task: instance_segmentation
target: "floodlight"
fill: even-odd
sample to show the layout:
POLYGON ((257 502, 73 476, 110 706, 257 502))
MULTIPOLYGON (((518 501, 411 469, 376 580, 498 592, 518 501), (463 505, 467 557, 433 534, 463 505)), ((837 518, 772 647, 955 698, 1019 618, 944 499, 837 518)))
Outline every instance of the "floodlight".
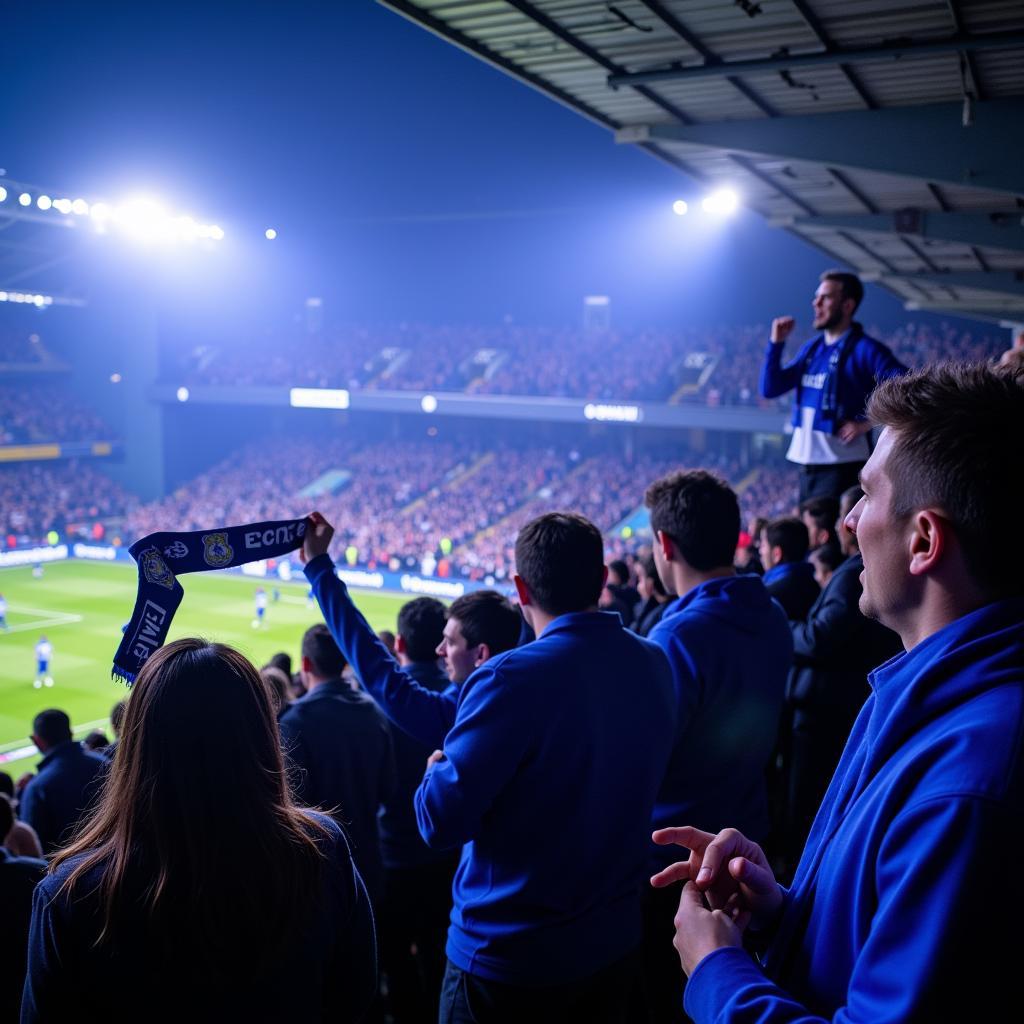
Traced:
POLYGON ((675 201, 672 205, 673 212, 680 216, 684 216, 688 211, 688 205, 685 201, 680 199, 675 201))
POLYGON ((729 215, 737 210, 739 203, 739 198, 733 190, 728 188, 723 188, 711 193, 702 200, 702 209, 707 213, 719 215, 729 215))
POLYGON ((438 405, 436 397, 430 394, 425 394, 421 400, 421 408, 424 413, 433 414, 436 410, 438 405))
POLYGON ((92 205, 90 212, 93 219, 97 221, 103 221, 110 217, 111 213, 110 207, 106 203, 98 202, 92 205))
POLYGON ((49 210, 53 204, 51 198, 46 195, 40 195, 37 200, 37 205, 40 210, 49 210))
POLYGON ((6 200, 8 194, 6 189, 0 185, 0 203, 6 200))
POLYGON ((277 235, 276 230, 272 228, 268 228, 265 232, 265 236, 267 240, 272 240, 276 239, 277 235))
POLYGON ((189 388, 182 386, 177 389, 176 396, 179 402, 187 402, 190 395, 189 388))
POLYGON ((122 379, 121 373, 116 372, 110 375, 110 381, 115 384, 120 383, 122 379))
POLYGON ((73 204, 72 204, 71 200, 62 197, 53 202, 53 207, 63 214, 67 215, 71 213, 73 204))
POLYGON ((31 205, 32 201, 31 194, 24 192, 19 195, 19 202, 21 206, 26 207, 31 205))
POLYGON ((210 237, 215 240, 223 240, 224 236, 224 230, 217 225, 212 225, 210 229, 210 237))
POLYGON ((79 216, 83 216, 89 214, 89 205, 84 199, 78 198, 71 203, 71 209, 74 214, 79 216))

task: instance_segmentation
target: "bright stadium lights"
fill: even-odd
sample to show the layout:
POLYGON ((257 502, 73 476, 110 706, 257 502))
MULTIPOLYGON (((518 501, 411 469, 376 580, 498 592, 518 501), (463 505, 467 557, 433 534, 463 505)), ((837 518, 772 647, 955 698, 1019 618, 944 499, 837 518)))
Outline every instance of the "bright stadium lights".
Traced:
POLYGON ((4 202, 8 196, 8 192, 4 187, 0 186, 0 202, 4 202))
POLYGON ((109 218, 121 231, 138 241, 145 243, 164 243, 202 239, 222 240, 225 232, 217 225, 206 225, 198 223, 190 216, 171 216, 161 203, 149 197, 136 197, 119 205, 111 212, 104 204, 98 203, 92 207, 93 220, 98 224, 103 224, 109 218))
POLYGON ((189 388, 182 386, 177 389, 176 394, 177 400, 182 403, 187 402, 190 396, 189 388))
POLYGON ((30 206, 32 202, 32 198, 30 194, 26 192, 24 192, 19 195, 19 204, 24 207, 30 206))
POLYGON ((90 213, 94 221, 101 222, 107 220, 111 215, 111 209, 106 203, 100 202, 96 202, 91 206, 90 213))
POLYGON ((74 214, 80 216, 86 216, 89 212, 89 205, 84 199, 76 198, 71 204, 71 209, 74 214))
POLYGON ((672 205, 672 209, 675 214, 679 216, 684 216, 688 211, 688 205, 686 201, 680 199, 675 201, 672 205))
POLYGON ((350 400, 350 396, 348 390, 340 389, 290 388, 290 403, 291 407, 333 409, 348 409, 350 400))
POLYGON ((54 201, 53 207, 61 213, 67 215, 71 213, 73 204, 70 199, 63 197, 54 201))
POLYGON ((725 216, 730 215, 736 211, 739 205, 739 199, 737 195, 732 189, 722 188, 711 193, 702 200, 702 208, 706 213, 725 216))
POLYGON ((213 225, 210 229, 210 237, 218 241, 224 239, 224 232, 222 228, 217 225, 213 225))
POLYGON ((49 210, 53 204, 51 198, 46 195, 42 195, 37 198, 37 207, 41 210, 49 210))
POLYGON ((436 397, 430 394, 425 394, 421 400, 421 408, 424 413, 431 414, 437 410, 438 404, 436 397))
POLYGON ((265 238, 272 241, 277 238, 277 231, 272 228, 268 228, 265 232, 265 238))
POLYGON ((110 382, 114 384, 119 384, 122 380, 122 374, 115 372, 110 375, 110 382))
POLYGON ((8 302, 18 304, 22 304, 33 305, 39 308, 52 305, 55 300, 52 296, 34 293, 28 293, 16 291, 0 291, 0 302, 8 302))

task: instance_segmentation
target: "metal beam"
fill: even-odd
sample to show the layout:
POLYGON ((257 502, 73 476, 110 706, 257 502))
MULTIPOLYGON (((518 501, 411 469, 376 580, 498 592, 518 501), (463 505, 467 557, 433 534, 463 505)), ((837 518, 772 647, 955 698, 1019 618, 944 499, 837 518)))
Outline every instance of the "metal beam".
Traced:
POLYGON ((693 124, 665 123, 632 126, 618 130, 616 140, 623 143, 673 141, 728 151, 797 160, 830 166, 872 171, 1024 195, 1024 97, 975 103, 975 120, 969 128, 962 124, 962 104, 939 104, 775 118, 693 124))
POLYGON ((1024 253, 1024 213, 966 213, 907 210, 891 213, 836 215, 822 215, 810 217, 776 218, 771 221, 772 225, 810 232, 817 230, 856 231, 905 235, 954 243, 1000 249, 1024 253))
POLYGON ((634 72, 611 73, 607 81, 612 88, 730 76, 882 60, 890 60, 959 52, 973 52, 997 49, 1011 49, 1024 47, 1024 31, 1013 31, 978 35, 958 33, 941 39, 897 42, 864 47, 836 48, 810 53, 774 55, 766 58, 705 64, 688 67, 677 66, 634 72))
POLYGON ((1024 305, 999 307, 980 306, 969 301, 947 302, 922 300, 904 302, 904 308, 909 311, 926 311, 951 314, 956 316, 990 322, 1005 327, 1024 322, 1024 305))
MULTIPOLYGON (((1009 271, 967 271, 929 272, 899 272, 887 275, 886 279, 898 278, 903 281, 951 288, 990 292, 1007 299, 1024 298, 1024 273, 1009 271)), ((976 306, 980 300, 975 299, 971 300, 976 306)))

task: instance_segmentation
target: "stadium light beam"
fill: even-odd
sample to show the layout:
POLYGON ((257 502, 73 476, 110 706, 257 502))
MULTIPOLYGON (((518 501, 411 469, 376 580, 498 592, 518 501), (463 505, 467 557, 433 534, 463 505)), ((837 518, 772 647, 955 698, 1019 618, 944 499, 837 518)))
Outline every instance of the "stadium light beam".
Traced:
POLYGON ((723 216, 729 216, 737 210, 739 205, 739 198, 736 192, 728 188, 722 188, 711 193, 702 200, 702 208, 706 213, 723 216))

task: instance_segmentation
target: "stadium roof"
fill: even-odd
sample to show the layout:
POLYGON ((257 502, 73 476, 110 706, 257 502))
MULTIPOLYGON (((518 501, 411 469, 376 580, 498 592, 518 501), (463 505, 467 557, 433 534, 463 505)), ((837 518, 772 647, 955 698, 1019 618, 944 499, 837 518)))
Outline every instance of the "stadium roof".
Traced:
POLYGON ((383 4, 611 130, 619 143, 637 145, 701 183, 734 187, 749 207, 901 297, 909 307, 1024 324, 1024 4, 1019 0, 461 0, 378 0, 383 4))

